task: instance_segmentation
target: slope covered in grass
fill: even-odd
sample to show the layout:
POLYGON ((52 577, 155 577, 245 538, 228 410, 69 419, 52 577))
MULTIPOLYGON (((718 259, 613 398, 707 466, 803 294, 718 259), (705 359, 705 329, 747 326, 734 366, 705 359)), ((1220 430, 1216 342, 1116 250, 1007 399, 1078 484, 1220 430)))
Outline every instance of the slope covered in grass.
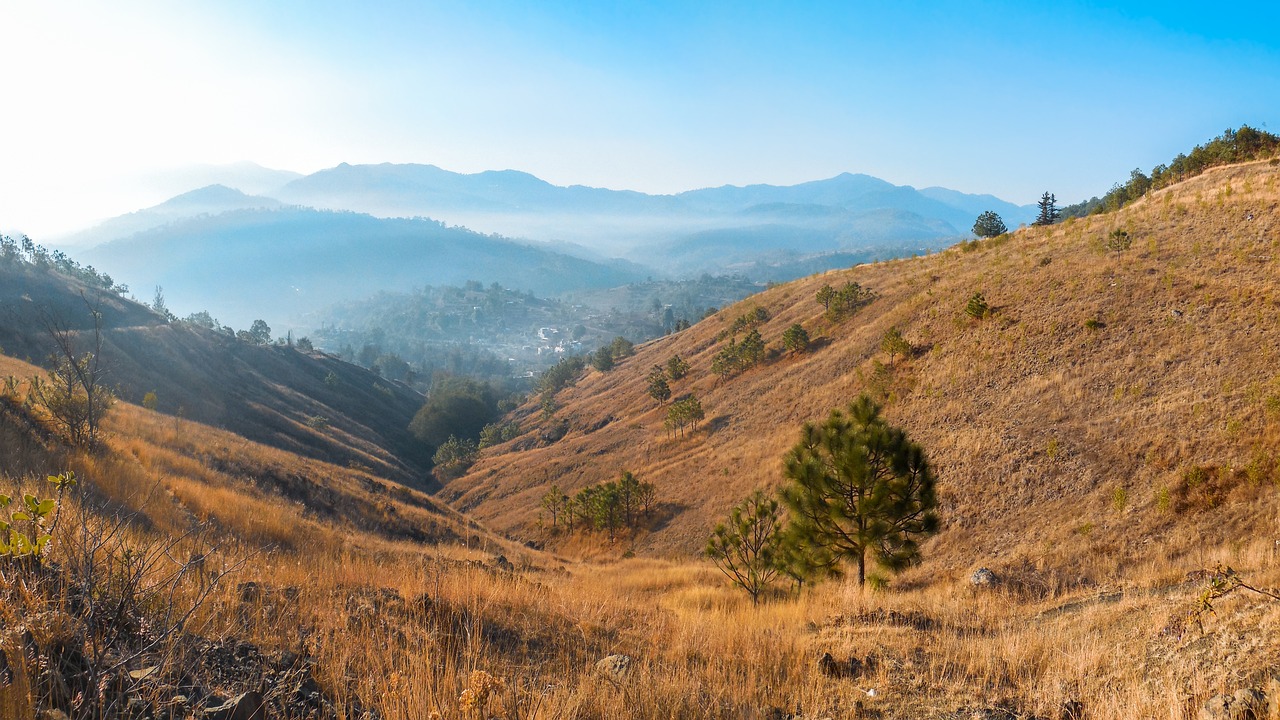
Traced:
POLYGON ((426 483, 429 458, 406 428, 423 401, 421 395, 403 384, 385 380, 366 370, 321 353, 305 352, 294 346, 252 344, 187 323, 170 322, 143 305, 94 288, 52 270, 12 259, 0 259, 0 349, 12 356, 43 364, 55 348, 47 326, 50 321, 73 336, 78 353, 92 349, 93 311, 101 313, 103 381, 122 399, 138 404, 151 392, 161 412, 225 428, 248 438, 297 453, 332 462, 376 467, 379 472, 404 483, 426 483))
MULTIPOLYGON (((866 392, 884 402, 886 415, 926 448, 939 475, 944 531, 925 546, 926 568, 958 577, 978 564, 1015 568, 1044 561, 1069 582, 1109 578, 1152 555, 1195 556, 1203 548, 1258 533, 1274 517, 1280 428, 1280 295, 1275 280, 1280 269, 1280 166, 1265 162, 1220 168, 1155 193, 1121 211, 956 247, 935 255, 830 272, 766 290, 676 335, 647 344, 609 373, 592 372, 555 397, 561 408, 549 422, 525 408, 529 436, 485 452, 469 474, 446 489, 447 498, 485 522, 522 537, 563 541, 539 526, 539 498, 553 482, 570 492, 629 470, 657 485, 662 507, 652 528, 603 551, 686 556, 699 550, 713 524, 755 487, 773 488, 782 481, 781 457, 797 439, 799 427, 866 392), (645 374, 675 353, 692 363, 689 377, 671 384, 676 397, 694 391, 708 418, 691 437, 671 439, 662 429, 665 410, 646 394, 645 374), (772 352, 765 363, 723 382, 710 373, 711 362, 736 318, 759 306, 771 317, 760 329, 772 352), (852 281, 876 292, 876 299, 847 320, 829 320, 815 299, 818 288, 852 281), (796 322, 816 341, 811 353, 781 354, 782 331, 796 322), (893 361, 879 349, 882 336, 896 326, 914 347, 909 358, 893 361), (966 302, 980 291, 995 312, 983 321, 965 315, 966 302), (554 444, 537 440, 540 431, 564 418, 569 432, 554 444)), ((569 544, 599 549, 600 539, 575 537, 569 544)))

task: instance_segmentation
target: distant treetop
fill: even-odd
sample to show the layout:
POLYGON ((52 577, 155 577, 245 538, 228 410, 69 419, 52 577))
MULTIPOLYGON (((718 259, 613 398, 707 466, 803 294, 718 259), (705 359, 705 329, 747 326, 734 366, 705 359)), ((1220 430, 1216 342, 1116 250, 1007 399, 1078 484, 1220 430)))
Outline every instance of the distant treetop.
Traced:
POLYGON ((972 229, 973 234, 981 238, 989 238, 998 236, 1007 232, 1007 227, 1001 217, 993 211, 986 211, 979 215, 972 229))
POLYGON ((1061 216, 1061 210, 1056 207, 1056 196, 1046 190, 1038 204, 1038 214, 1036 220, 1032 223, 1038 226, 1051 225, 1057 222, 1061 216))

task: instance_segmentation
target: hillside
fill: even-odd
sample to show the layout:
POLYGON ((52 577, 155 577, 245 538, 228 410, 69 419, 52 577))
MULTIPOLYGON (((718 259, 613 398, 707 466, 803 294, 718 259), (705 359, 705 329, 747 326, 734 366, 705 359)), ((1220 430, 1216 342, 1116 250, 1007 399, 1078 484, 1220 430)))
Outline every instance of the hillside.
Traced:
MULTIPOLYGON (((63 499, 46 560, 6 562, 0 577, 1 718, 80 716, 243 717, 264 706, 268 717, 419 719, 423 717, 732 718, 860 717, 899 718, 1193 717, 1216 696, 1259 687, 1277 698, 1280 603, 1230 584, 1241 579, 1265 590, 1280 581, 1274 538, 1277 421, 1275 257, 1277 167, 1229 167, 1154 195, 1121 213, 955 248, 937 255, 829 273, 766 291, 674 336, 645 345, 610 373, 590 375, 557 397, 570 432, 549 446, 532 406, 520 410, 523 436, 486 452, 473 472, 446 490, 463 505, 522 536, 602 561, 573 561, 490 534, 480 523, 395 480, 394 466, 299 454, 184 418, 120 402, 107 416, 101 448, 70 448, 22 401, 26 385, 0 386, 0 493, 48 497, 47 474, 73 470, 82 482, 63 499), (770 592, 758 607, 691 551, 701 545, 707 524, 754 485, 777 482, 779 454, 795 439, 797 425, 869 388, 930 452, 941 476, 946 528, 925 549, 925 564, 874 590, 834 582, 770 592), (639 537, 556 536, 532 525, 540 487, 613 479, 624 466, 659 485, 658 521, 639 537), (718 385, 706 373, 721 330, 757 306, 773 314, 763 330, 774 345, 782 327, 802 320, 818 340, 808 356, 780 357, 718 385), (674 389, 703 396, 708 422, 685 440, 667 441, 639 379, 673 351, 691 359, 694 371, 674 389), (823 319, 813 298, 817 288, 851 278, 878 292, 878 298, 844 321, 823 319), (877 370, 879 337, 892 322, 916 346, 912 357, 877 370), (979 288, 996 311, 980 323, 959 310, 979 288), (980 564, 995 570, 996 586, 973 587, 968 572, 980 564), (681 559, 617 558, 630 551, 679 555, 681 559)), ((5 352, 16 353, 36 300, 63 297, 68 313, 81 301, 76 284, 28 267, 3 277, 5 352)), ((323 362, 289 348, 246 347, 233 361, 202 345, 206 359, 173 364, 202 397, 248 376, 220 376, 222 364, 274 367, 279 359, 323 362)), ((137 304, 103 300, 113 342, 145 336, 157 355, 175 347, 171 327, 137 304)), ((318 391, 285 373, 253 398, 278 410, 318 391)), ((40 369, 0 353, 0 377, 32 378, 40 369)), ((360 424, 334 414, 333 427, 360 424)))
POLYGON ((10 356, 43 363, 54 348, 42 318, 48 317, 78 336, 80 352, 88 351, 93 326, 89 305, 102 314, 103 342, 102 360, 108 385, 125 401, 140 404, 147 393, 155 393, 158 411, 227 429, 246 438, 298 454, 337 463, 367 466, 398 482, 413 485, 425 482, 428 460, 406 427, 422 403, 422 396, 403 385, 384 380, 366 370, 320 353, 308 353, 292 347, 254 345, 187 323, 169 323, 145 306, 86 286, 77 279, 21 262, 0 258, 0 348, 10 356))
MULTIPOLYGON (((1203 549, 1260 532, 1277 509, 1280 376, 1276 374, 1280 327, 1275 281, 1280 263, 1280 166, 1265 162, 1220 168, 1152 194, 1122 211, 953 248, 934 255, 825 273, 766 290, 674 336, 648 343, 610 373, 591 373, 556 397, 570 432, 555 444, 517 440, 485 452, 467 476, 447 486, 444 496, 482 521, 521 537, 557 540, 538 527, 539 499, 553 481, 568 491, 617 477, 624 468, 657 485, 663 508, 655 528, 606 551, 688 556, 700 550, 712 525, 753 488, 779 485, 783 453, 796 441, 799 427, 866 392, 884 400, 886 416, 926 447, 940 479, 945 530, 926 545, 923 574, 958 578, 979 564, 1003 570, 1025 567, 1056 582, 1108 582, 1126 567, 1154 557, 1193 564, 1203 549), (672 384, 676 396, 695 391, 706 410, 706 423, 688 439, 669 439, 662 428, 664 410, 646 395, 646 372, 677 352, 693 366, 688 378, 672 384), (767 363, 722 383, 708 371, 733 319, 758 306, 771 316, 760 330, 774 352, 767 363), (878 298, 844 322, 825 319, 814 294, 824 283, 837 287, 851 280, 873 290, 878 298), (817 342, 808 355, 778 354, 782 330, 800 322, 817 342), (896 325, 915 350, 892 365, 879 348, 881 336, 896 325), (962 310, 973 293, 981 291, 996 312, 984 321, 971 320, 962 310)), ((537 434, 549 424, 528 408, 520 420, 537 434)))
POLYGON ((260 317, 277 327, 304 327, 309 314, 329 304, 368 297, 379 291, 408 291, 425 285, 460 284, 477 278, 543 294, 581 288, 618 286, 639 277, 633 270, 578 259, 536 246, 480 234, 425 219, 381 219, 349 212, 332 212, 293 207, 274 210, 246 209, 182 220, 99 246, 81 256, 146 295, 156 285, 165 287, 172 308, 181 315, 204 310, 241 329, 260 317))

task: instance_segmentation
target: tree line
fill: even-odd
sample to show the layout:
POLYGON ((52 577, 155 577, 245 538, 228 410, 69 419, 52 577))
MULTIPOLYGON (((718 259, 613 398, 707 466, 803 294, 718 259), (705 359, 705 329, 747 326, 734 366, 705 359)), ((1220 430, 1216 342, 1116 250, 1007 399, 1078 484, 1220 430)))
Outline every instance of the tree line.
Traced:
POLYGON ((21 235, 17 239, 0 234, 0 260, 12 264, 27 264, 39 269, 50 269, 81 281, 90 288, 106 291, 123 297, 129 293, 128 285, 116 283, 108 274, 99 272, 91 266, 82 265, 59 250, 51 251, 36 243, 29 236, 21 235))
POLYGON ((623 471, 619 479, 584 487, 571 497, 554 484, 541 498, 541 506, 550 518, 551 530, 571 532, 590 529, 607 532, 610 543, 614 541, 618 532, 623 529, 635 529, 644 521, 652 517, 657 505, 656 487, 651 483, 641 481, 631 472, 623 471))
POLYGON ((1273 157, 1280 155, 1280 136, 1242 124, 1239 129, 1228 129, 1204 145, 1198 145, 1188 154, 1179 153, 1167 164, 1157 164, 1148 175, 1139 168, 1135 168, 1126 182, 1115 184, 1105 195, 1062 208, 1061 214, 1065 218, 1079 217, 1117 210, 1151 192, 1200 174, 1212 167, 1273 157))

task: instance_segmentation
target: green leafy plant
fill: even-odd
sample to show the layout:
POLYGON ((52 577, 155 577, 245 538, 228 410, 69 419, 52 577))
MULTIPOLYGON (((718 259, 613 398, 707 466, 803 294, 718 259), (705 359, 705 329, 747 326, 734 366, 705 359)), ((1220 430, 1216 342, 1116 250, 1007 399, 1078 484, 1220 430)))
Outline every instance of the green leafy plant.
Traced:
POLYGON ((1113 490, 1112 497, 1112 507, 1117 512, 1123 512, 1128 502, 1128 492, 1123 486, 1118 486, 1113 490))
MULTIPOLYGON (((31 494, 24 494, 16 510, 10 512, 8 520, 0 519, 0 557, 40 560, 53 536, 66 490, 76 484, 74 473, 70 471, 59 475, 48 476, 48 481, 56 491, 56 497, 43 499, 31 494)), ((14 498, 0 493, 0 510, 8 509, 13 503, 14 498)))

